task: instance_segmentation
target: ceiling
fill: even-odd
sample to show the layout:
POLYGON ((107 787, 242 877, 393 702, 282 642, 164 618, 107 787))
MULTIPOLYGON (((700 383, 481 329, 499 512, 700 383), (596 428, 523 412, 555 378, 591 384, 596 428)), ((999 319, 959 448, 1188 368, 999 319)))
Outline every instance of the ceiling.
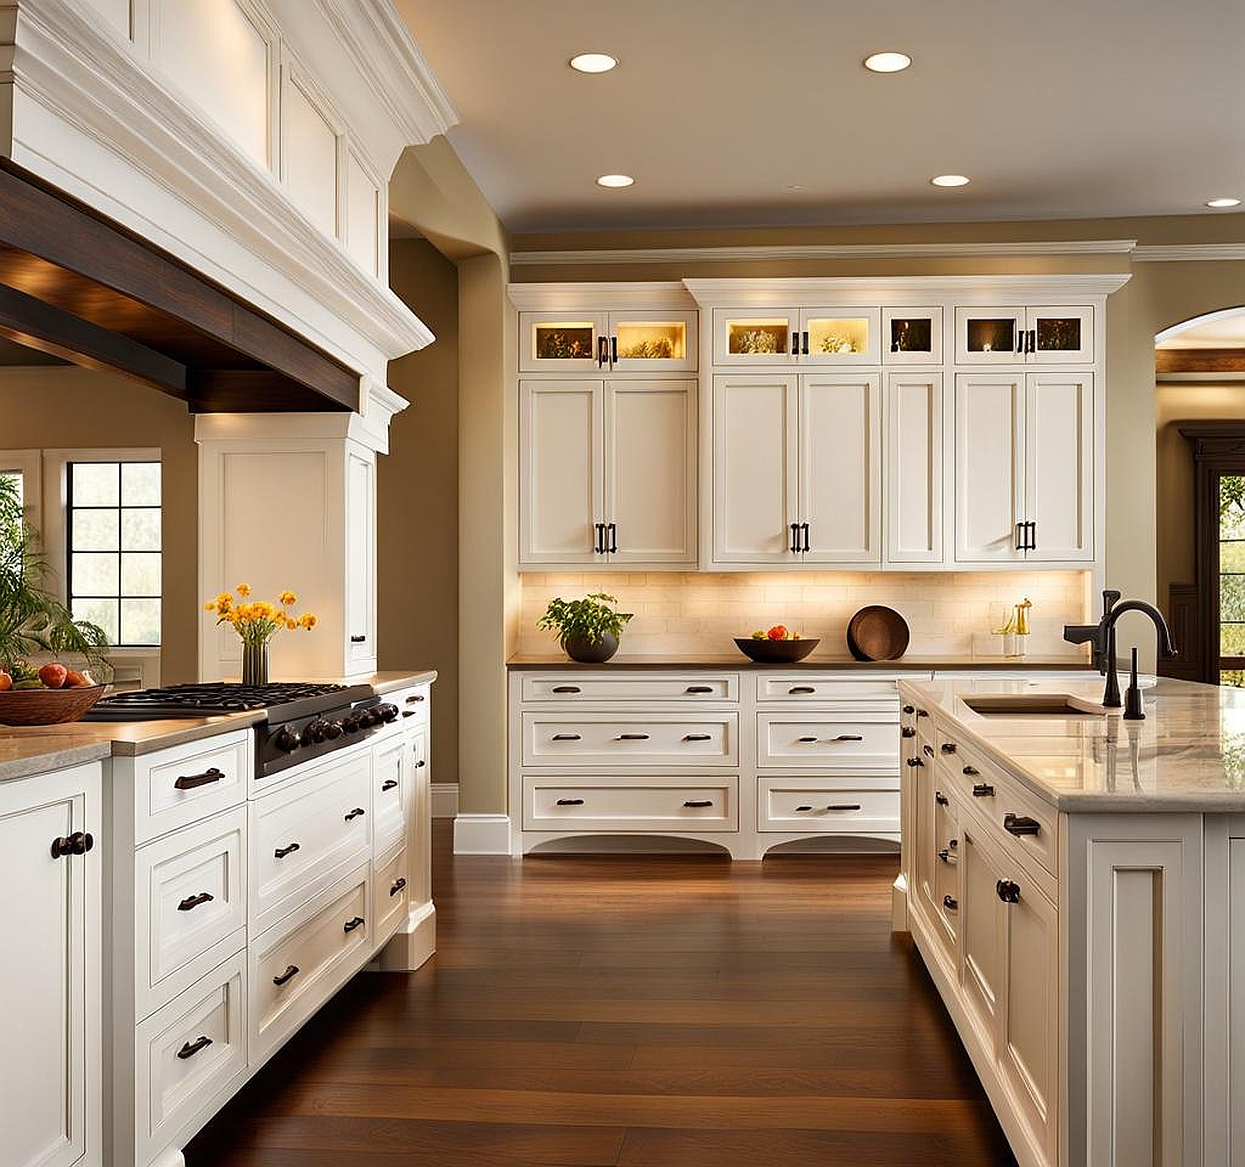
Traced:
POLYGON ((1169 331, 1155 346, 1159 349, 1183 350, 1188 349, 1212 349, 1245 348, 1245 309, 1238 309, 1209 317, 1188 326, 1169 331))
POLYGON ((633 0, 598 4, 575 0, 396 0, 418 43, 461 117, 450 142, 510 231, 906 222, 1208 214, 1204 201, 1225 194, 1245 198, 1245 4, 1238 0, 1048 0, 1040 5, 961 0, 836 3, 802 0, 765 4, 740 0, 633 0), (876 76, 860 66, 864 56, 886 48, 910 53, 915 64, 903 73, 876 76), (573 72, 566 61, 585 50, 607 51, 622 60, 614 72, 592 77, 573 72), (636 176, 634 187, 610 191, 595 186, 596 176, 614 171, 636 176), (930 176, 950 172, 971 176, 970 186, 949 190, 929 186, 930 176))

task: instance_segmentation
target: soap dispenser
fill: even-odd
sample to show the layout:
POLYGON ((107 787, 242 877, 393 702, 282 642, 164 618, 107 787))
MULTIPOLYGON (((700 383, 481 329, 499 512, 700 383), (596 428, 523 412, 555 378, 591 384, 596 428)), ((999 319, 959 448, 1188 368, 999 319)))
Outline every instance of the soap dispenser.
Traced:
POLYGON ((1139 685, 1138 670, 1138 648, 1134 646, 1131 650, 1131 661, 1130 682, 1125 694, 1125 705, 1123 719, 1129 721, 1139 721, 1145 719, 1142 697, 1139 685))

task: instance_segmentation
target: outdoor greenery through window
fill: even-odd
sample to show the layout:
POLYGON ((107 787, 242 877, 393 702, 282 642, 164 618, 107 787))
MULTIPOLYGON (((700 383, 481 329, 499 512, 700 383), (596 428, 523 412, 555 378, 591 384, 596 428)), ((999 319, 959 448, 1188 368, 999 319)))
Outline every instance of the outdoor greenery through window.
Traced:
POLYGON ((68 524, 67 532, 69 605, 75 618, 90 621, 104 630, 111 644, 119 646, 152 646, 160 644, 161 606, 161 468, 160 462, 110 462, 70 462, 67 467, 68 524))
POLYGON ((1225 475, 1220 478, 1219 547, 1220 619, 1220 676, 1222 684, 1245 688, 1245 476, 1225 475))

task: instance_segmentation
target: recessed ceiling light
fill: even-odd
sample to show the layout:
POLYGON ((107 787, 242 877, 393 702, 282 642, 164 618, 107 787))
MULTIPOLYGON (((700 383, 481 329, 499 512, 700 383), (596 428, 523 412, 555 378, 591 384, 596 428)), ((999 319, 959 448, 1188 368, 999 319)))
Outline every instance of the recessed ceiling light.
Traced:
POLYGON ((970 182, 969 178, 963 175, 953 174, 946 174, 936 176, 931 179, 931 184, 941 187, 957 187, 966 185, 970 182))
POLYGON ((863 64, 865 68, 878 73, 892 73, 901 71, 909 67, 912 63, 911 57, 904 53, 895 51, 886 51, 873 54, 864 59, 863 64))
POLYGON ((580 72, 594 74, 610 71, 618 65, 618 59, 609 54, 597 52, 589 52, 576 55, 568 62, 572 68, 580 72))
POLYGON ((596 181, 598 185, 608 188, 619 188, 628 187, 634 184, 635 180, 632 176, 621 174, 607 174, 599 177, 596 181))
POLYGON ((1230 197, 1217 197, 1207 201, 1205 205, 1210 208, 1220 209, 1235 207, 1241 205, 1241 199, 1230 197))

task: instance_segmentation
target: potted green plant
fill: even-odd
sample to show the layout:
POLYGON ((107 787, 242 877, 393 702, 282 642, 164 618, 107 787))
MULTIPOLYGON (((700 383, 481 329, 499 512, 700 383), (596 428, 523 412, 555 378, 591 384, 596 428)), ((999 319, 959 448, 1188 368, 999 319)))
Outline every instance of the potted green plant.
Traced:
POLYGON ((107 666, 107 638, 104 631, 92 623, 74 619, 69 609, 42 587, 51 571, 39 551, 37 534, 26 521, 17 482, 13 476, 0 474, 0 666, 15 679, 33 671, 24 658, 44 651, 58 658, 68 653, 82 656, 91 667, 107 666))
POLYGON ((600 663, 608 660, 617 652, 623 627, 634 614, 618 612, 612 605, 618 604, 616 597, 602 593, 594 593, 582 599, 567 601, 557 597, 550 601, 544 614, 537 623, 538 628, 555 632, 561 646, 571 659, 585 663, 600 663))

